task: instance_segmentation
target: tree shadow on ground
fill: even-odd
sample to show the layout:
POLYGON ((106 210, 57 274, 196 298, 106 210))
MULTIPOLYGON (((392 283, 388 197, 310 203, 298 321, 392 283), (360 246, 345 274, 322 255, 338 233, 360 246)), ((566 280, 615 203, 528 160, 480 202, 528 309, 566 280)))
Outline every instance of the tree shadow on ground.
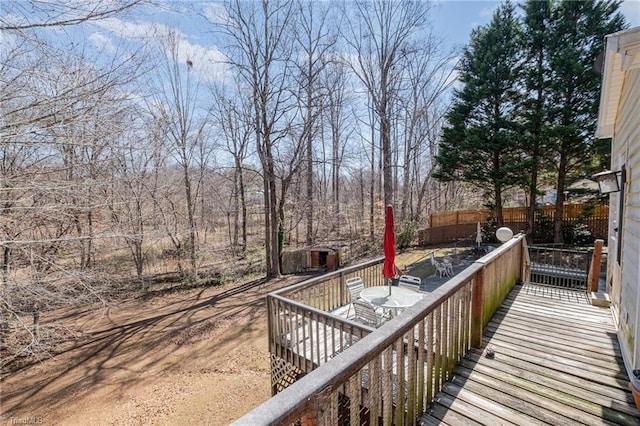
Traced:
POLYGON ((68 402, 68 398, 76 394, 90 391, 93 387, 107 383, 115 392, 122 393, 129 387, 140 380, 140 372, 153 370, 160 374, 180 367, 180 361, 168 362, 166 357, 177 349, 191 344, 194 351, 185 351, 184 357, 191 360, 201 357, 212 356, 211 352, 248 332, 260 322, 266 324, 265 301, 266 293, 296 282, 289 278, 284 280, 257 280, 230 288, 207 288, 145 301, 131 301, 126 307, 108 308, 104 314, 95 314, 95 324, 102 328, 86 331, 84 337, 57 352, 54 359, 25 365, 6 374, 3 380, 3 415, 16 415, 21 411, 35 412, 68 402), (233 327, 237 328, 236 333, 221 339, 223 332, 233 327), (202 344, 209 349, 202 350, 202 344))

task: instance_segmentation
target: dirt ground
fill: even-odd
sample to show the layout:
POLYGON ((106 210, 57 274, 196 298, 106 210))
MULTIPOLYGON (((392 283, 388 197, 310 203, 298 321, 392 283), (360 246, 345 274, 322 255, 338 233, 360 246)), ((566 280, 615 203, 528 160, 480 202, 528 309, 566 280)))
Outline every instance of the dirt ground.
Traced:
MULTIPOLYGON (((284 279, 185 291, 142 299, 129 300, 106 310, 98 309, 94 312, 76 313, 69 320, 85 332, 85 336, 54 357, 25 367, 6 377, 1 385, 0 424, 36 423, 62 425, 182 425, 187 424, 226 425, 270 398, 270 377, 264 297, 267 293, 305 279, 293 276, 284 279)), ((424 252, 416 251, 399 256, 397 264, 409 265, 425 256, 424 252)))
POLYGON ((85 337, 55 357, 26 367, 5 378, 1 386, 1 424, 34 423, 62 425, 102 425, 181 424, 225 425, 249 411, 270 397, 270 378, 264 297, 269 292, 298 281, 302 277, 290 277, 285 279, 186 291, 139 300, 131 300, 96 314, 84 313, 74 318, 75 323, 84 325, 85 337))

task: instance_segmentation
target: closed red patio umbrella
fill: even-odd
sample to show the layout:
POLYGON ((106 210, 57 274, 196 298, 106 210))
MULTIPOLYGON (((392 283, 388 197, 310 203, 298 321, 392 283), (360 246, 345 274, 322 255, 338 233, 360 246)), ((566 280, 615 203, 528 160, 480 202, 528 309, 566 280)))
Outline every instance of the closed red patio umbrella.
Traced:
POLYGON ((396 277, 395 256, 395 244, 394 221, 393 209, 392 205, 387 205, 385 211, 385 227, 383 243, 384 253, 385 259, 383 265, 382 274, 385 279, 389 279, 389 293, 391 293, 391 278, 396 277))

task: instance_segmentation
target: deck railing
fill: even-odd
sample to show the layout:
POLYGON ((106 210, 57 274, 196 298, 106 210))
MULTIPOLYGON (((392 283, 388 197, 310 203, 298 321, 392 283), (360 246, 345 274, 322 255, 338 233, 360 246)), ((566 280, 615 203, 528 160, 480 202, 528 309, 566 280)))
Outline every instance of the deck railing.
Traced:
POLYGON ((272 384, 272 394, 276 394, 301 376, 311 371, 351 346, 358 340, 374 330, 370 327, 350 321, 330 313, 350 302, 345 280, 357 276, 361 277, 366 286, 383 285, 382 270, 383 257, 374 260, 310 279, 270 294, 267 297, 269 348, 271 356, 272 384))
MULTIPOLYGON (((375 330, 338 317, 319 309, 320 304, 334 307, 333 296, 311 296, 308 282, 269 295, 269 332, 272 360, 280 363, 277 368, 291 371, 297 369, 302 377, 289 376, 290 383, 281 382, 282 390, 265 403, 238 420, 235 424, 379 424, 414 424, 450 376, 455 367, 471 346, 480 347, 482 343, 482 331, 515 283, 527 280, 526 243, 523 235, 519 235, 480 259, 436 290, 428 294, 418 303, 375 330), (333 328, 323 338, 326 343, 338 335, 352 336, 341 346, 328 348, 330 362, 319 362, 315 359, 302 363, 308 351, 296 351, 297 367, 287 358, 287 347, 303 338, 310 347, 319 348, 319 335, 340 323, 338 332, 333 328), (297 301, 284 300, 284 296, 307 298, 315 304, 313 308, 297 301), (305 321, 309 328, 306 336, 293 336, 305 321), (313 363, 320 366, 305 375, 301 367, 311 367, 313 363)), ((324 281, 318 285, 330 286, 324 281)))
POLYGON ((539 246, 529 246, 529 253, 531 264, 531 282, 539 285, 543 285, 583 291, 587 291, 587 279, 590 271, 591 265, 592 252, 568 249, 539 246))

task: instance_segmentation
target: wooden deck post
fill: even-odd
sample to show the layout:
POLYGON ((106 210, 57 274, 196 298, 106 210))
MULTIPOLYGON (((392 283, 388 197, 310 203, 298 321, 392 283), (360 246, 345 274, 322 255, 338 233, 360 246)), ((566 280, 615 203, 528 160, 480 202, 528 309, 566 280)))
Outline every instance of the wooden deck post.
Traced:
POLYGON ((484 292, 484 268, 477 272, 473 280, 472 295, 471 318, 470 342, 472 347, 478 348, 482 348, 483 322, 484 292))
POLYGON ((591 264, 589 270, 588 278, 587 283, 587 292, 598 292, 600 270, 601 272, 601 266, 602 250, 604 242, 602 239, 596 239, 594 245, 594 250, 592 255, 591 264))
POLYGON ((317 422, 315 417, 314 412, 310 411, 305 412, 300 418, 300 425, 303 426, 316 426, 317 422))

